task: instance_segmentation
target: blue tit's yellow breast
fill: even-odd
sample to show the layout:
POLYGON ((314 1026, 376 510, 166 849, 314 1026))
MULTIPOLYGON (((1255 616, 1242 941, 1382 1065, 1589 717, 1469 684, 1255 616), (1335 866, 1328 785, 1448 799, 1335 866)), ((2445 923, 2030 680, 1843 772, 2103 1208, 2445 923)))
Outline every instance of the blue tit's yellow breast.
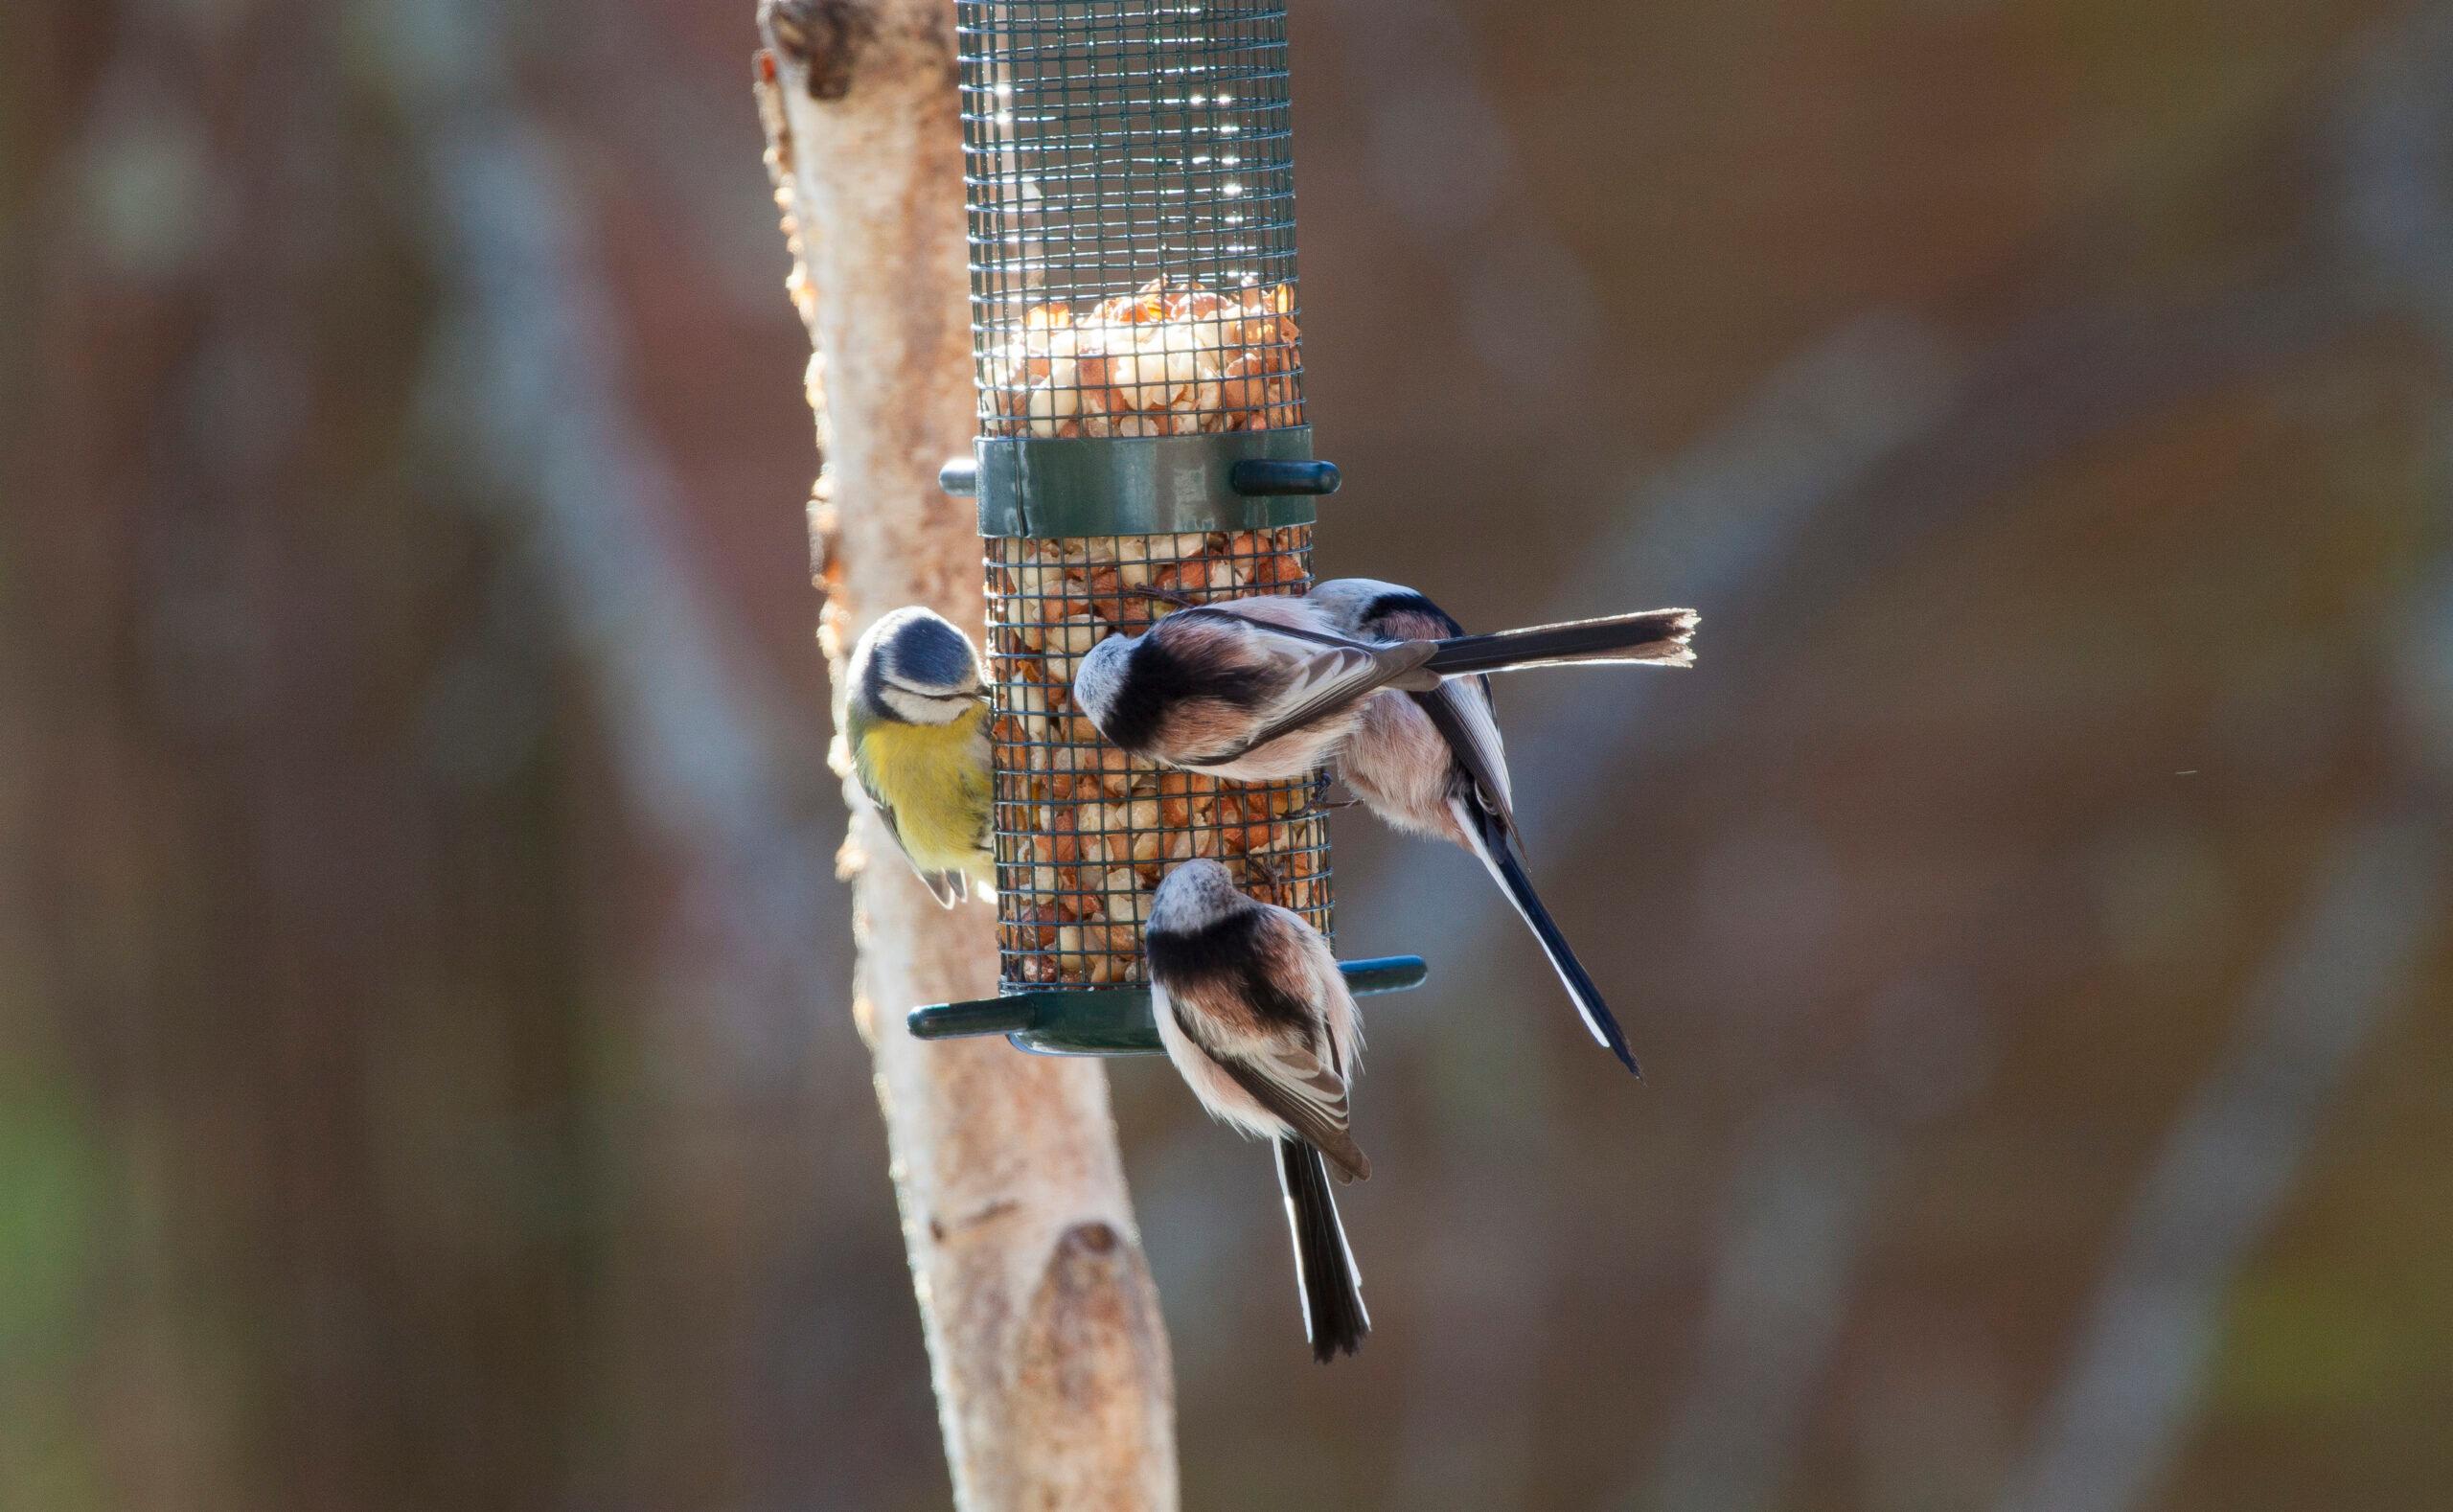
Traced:
POLYGON ((855 751, 864 788, 893 811, 904 850, 922 870, 977 871, 985 864, 989 831, 990 787, 985 709, 974 708, 950 723, 933 725, 877 721, 860 732, 855 751))

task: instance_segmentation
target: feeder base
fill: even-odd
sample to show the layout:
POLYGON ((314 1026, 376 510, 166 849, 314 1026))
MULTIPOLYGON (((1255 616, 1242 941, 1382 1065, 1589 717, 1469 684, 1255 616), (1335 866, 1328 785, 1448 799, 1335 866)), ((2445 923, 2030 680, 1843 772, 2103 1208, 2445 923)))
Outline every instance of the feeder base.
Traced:
MULTIPOLYGON (((1001 1033, 1019 1049, 1040 1054, 1112 1056, 1164 1054, 1156 1027, 1147 987, 1018 990, 994 998, 920 1007, 911 1011, 906 1019, 913 1037, 929 1041, 1001 1033)), ((1389 956, 1339 963, 1350 991, 1359 997, 1406 991, 1421 985, 1428 977, 1428 965, 1417 956, 1389 956)))

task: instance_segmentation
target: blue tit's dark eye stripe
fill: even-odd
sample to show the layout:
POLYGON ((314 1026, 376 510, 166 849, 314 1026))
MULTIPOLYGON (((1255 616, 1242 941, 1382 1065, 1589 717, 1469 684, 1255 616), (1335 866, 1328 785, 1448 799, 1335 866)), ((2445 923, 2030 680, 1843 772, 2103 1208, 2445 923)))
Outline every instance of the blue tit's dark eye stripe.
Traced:
POLYGON ((869 706, 883 710, 883 692, 885 685, 884 667, 886 659, 882 647, 873 650, 856 669, 859 679, 858 696, 869 706))
POLYGON ((925 701, 950 702, 954 701, 970 701, 980 696, 968 691, 947 691, 941 687, 922 687, 888 678, 883 685, 925 701))

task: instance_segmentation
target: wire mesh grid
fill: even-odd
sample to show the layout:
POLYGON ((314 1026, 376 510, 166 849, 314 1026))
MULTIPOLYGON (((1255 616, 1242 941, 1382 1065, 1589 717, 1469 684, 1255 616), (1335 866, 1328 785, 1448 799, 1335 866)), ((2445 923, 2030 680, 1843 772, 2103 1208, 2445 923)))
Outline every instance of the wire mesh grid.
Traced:
POLYGON ((1105 742, 1074 707, 1069 688, 1080 658, 1110 633, 1138 633, 1175 607, 1264 592, 1301 593, 1309 588, 1310 526, 1254 531, 1066 538, 992 538, 986 558, 1001 980, 1007 988, 1145 983, 1142 934, 1155 889, 1168 867, 1195 856, 1219 859, 1252 897, 1298 911, 1326 935, 1332 927, 1331 872, 1326 822, 1315 782, 1233 783, 1140 763, 1105 742))
POLYGON ((981 430, 985 436, 1143 437, 1285 427, 1303 424, 1284 7, 1275 5, 1150 0, 959 0, 957 7, 966 156, 973 321, 981 430))

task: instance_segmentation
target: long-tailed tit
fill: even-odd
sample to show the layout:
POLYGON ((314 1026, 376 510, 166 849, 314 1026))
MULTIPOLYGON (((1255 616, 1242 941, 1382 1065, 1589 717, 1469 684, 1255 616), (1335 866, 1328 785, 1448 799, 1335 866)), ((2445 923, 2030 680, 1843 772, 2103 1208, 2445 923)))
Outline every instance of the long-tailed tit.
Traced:
POLYGON ((1178 610, 1137 636, 1110 636, 1089 650, 1075 675, 1074 699, 1107 740, 1141 758, 1244 782, 1303 777, 1325 764, 1359 724, 1363 699, 1382 688, 1427 693, 1452 678, 1570 661, 1642 661, 1683 665, 1693 616, 1685 610, 1663 610, 1500 632, 1395 641, 1361 639, 1340 630, 1320 607, 1309 599, 1263 596, 1178 610))
MULTIPOLYGON (((1639 1069, 1614 1014, 1534 890, 1519 856, 1508 772, 1485 678, 1449 679, 1427 691, 1377 693, 1364 704, 1357 729, 1339 750, 1339 774, 1372 812, 1396 828, 1457 843, 1479 858, 1532 930, 1590 1031, 1632 1071, 1639 1069)), ((1369 642, 1400 644, 1453 640, 1464 634, 1460 625, 1426 596, 1401 585, 1363 578, 1320 583, 1309 595, 1341 633, 1369 642)), ((1698 617, 1686 609, 1657 611, 1667 632, 1650 648, 1624 658, 1679 666, 1692 665, 1689 638, 1698 617)))
POLYGON ((1366 1179, 1370 1165, 1349 1133, 1349 1090, 1361 1044, 1360 1019, 1325 940, 1296 913, 1254 901, 1237 889, 1226 868, 1214 860, 1195 859, 1174 867, 1158 887, 1145 935, 1158 1032, 1173 1064, 1204 1106, 1217 1118, 1272 1142, 1293 1237, 1306 1333, 1317 1361, 1355 1352, 1370 1327, 1354 1261, 1331 1195, 1329 1167, 1342 1179, 1366 1179))

